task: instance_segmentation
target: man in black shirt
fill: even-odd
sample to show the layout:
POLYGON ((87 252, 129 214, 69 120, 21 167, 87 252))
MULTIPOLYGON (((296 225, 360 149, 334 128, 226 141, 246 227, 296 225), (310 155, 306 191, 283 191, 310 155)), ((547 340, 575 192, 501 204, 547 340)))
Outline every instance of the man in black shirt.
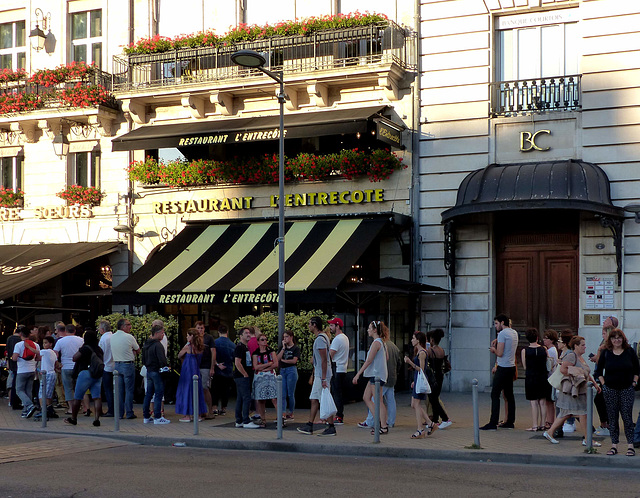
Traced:
POLYGON ((249 328, 243 328, 240 333, 239 342, 235 349, 234 358, 235 369, 234 370, 234 380, 236 384, 237 392, 237 397, 235 413, 236 420, 235 427, 253 429, 261 427, 252 422, 249 417, 249 410, 251 399, 251 389, 253 374, 252 359, 247 345, 251 336, 249 328))
POLYGON ((156 425, 165 425, 171 422, 162 416, 162 401, 164 393, 164 383, 161 374, 167 367, 167 361, 164 348, 161 342, 164 336, 164 325, 153 325, 151 331, 151 337, 144 343, 142 351, 142 361, 147 370, 147 387, 143 407, 143 422, 147 424, 152 422, 156 425), (151 397, 154 397, 154 417, 151 419, 150 407, 151 397))

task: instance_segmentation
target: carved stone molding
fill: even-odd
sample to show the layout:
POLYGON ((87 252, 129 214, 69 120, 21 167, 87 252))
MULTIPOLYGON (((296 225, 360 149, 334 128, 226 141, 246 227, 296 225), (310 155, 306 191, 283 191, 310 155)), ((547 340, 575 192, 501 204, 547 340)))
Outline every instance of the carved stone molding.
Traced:
POLYGON ((190 94, 181 96, 181 103, 182 107, 188 110, 194 118, 199 119, 203 119, 205 116, 205 102, 204 98, 190 94))
POLYGON ((122 108, 125 115, 128 120, 130 120, 139 125, 146 124, 147 119, 146 114, 146 106, 135 102, 131 99, 124 99, 122 102, 122 108))
POLYGON ((325 107, 329 106, 329 89, 328 85, 313 81, 308 84, 307 89, 309 96, 315 101, 315 105, 319 107, 325 107))
POLYGON ((234 114, 233 99, 233 94, 226 92, 214 91, 210 93, 210 102, 214 104, 217 112, 218 110, 222 115, 229 116, 234 114))

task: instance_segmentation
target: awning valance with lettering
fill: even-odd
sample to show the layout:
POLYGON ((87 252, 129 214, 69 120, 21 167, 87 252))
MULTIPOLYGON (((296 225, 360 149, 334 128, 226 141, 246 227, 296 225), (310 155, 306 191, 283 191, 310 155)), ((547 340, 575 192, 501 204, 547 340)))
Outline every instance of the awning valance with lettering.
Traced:
MULTIPOLYGON (((258 117, 229 118, 193 123, 186 123, 166 125, 151 125, 143 126, 112 140, 113 151, 138 150, 195 146, 214 144, 224 144, 279 140, 279 115, 258 117)), ((285 115, 284 121, 285 129, 285 138, 300 138, 362 132, 366 132, 369 119, 373 118, 385 120, 385 124, 399 126, 377 114, 387 107, 378 105, 352 109, 330 110, 314 112, 307 112, 285 115)))
POLYGON ((0 245, 0 299, 6 299, 65 272, 85 262, 118 250, 120 242, 80 242, 78 243, 56 244, 18 245, 0 245))
MULTIPOLYGON (((128 279, 113 290, 114 304, 244 303, 268 304, 277 302, 278 282, 277 222, 256 222, 225 224, 189 224, 171 241, 128 279)), ((355 263, 389 221, 389 216, 368 218, 339 218, 328 220, 299 220, 287 222, 285 230, 285 273, 287 297, 299 301, 324 298, 329 302, 335 299, 335 291, 355 263)))

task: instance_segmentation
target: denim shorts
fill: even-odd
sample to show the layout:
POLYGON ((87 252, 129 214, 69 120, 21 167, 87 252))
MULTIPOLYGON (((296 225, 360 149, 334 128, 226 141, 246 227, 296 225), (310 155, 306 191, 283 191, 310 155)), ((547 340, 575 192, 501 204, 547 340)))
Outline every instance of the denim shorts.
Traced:
POLYGON ((87 390, 90 390, 92 400, 93 399, 98 399, 101 395, 101 388, 102 378, 98 378, 96 379, 92 378, 87 369, 80 372, 76 381, 76 383, 74 399, 78 400, 82 400, 87 390))
MULTIPOLYGON (((56 381, 56 372, 48 372, 46 378, 47 383, 46 390, 46 399, 52 399, 56 381)), ((43 394, 43 385, 42 380, 39 384, 39 391, 38 398, 42 400, 43 394)))

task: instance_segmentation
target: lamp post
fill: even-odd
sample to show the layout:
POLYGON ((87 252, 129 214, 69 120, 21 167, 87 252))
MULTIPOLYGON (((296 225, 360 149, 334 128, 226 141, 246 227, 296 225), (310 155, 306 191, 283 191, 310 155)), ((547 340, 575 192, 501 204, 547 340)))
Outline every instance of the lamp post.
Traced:
POLYGON ((249 50, 241 50, 231 55, 232 62, 244 67, 257 69, 270 77, 280 85, 277 96, 279 104, 279 115, 280 119, 279 124, 279 200, 278 204, 279 210, 278 254, 279 258, 278 273, 278 344, 282 343, 285 324, 284 316, 285 310, 285 229, 284 200, 284 105, 286 101, 286 95, 284 89, 283 71, 273 72, 263 67, 266 62, 265 57, 257 52, 249 50))

